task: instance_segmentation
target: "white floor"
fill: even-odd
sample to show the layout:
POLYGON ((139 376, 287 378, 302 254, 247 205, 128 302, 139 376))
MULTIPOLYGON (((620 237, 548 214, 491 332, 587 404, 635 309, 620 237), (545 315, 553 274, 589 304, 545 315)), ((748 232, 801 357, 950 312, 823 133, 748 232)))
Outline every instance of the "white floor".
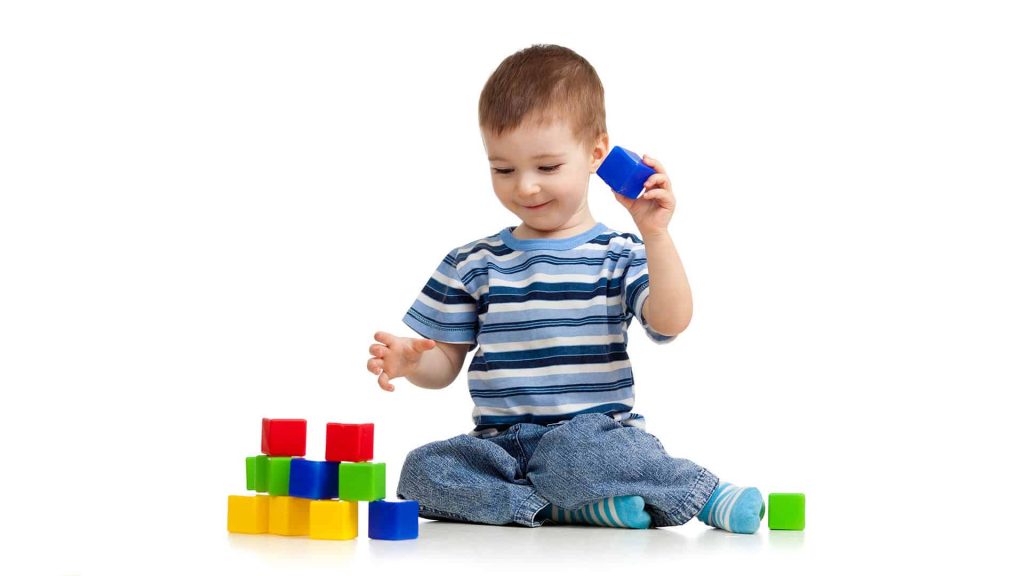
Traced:
POLYGON ((167 524, 149 529, 100 523, 102 530, 38 540, 40 550, 13 550, 36 558, 29 564, 20 561, 18 573, 63 574, 287 574, 327 574, 414 571, 421 573, 475 574, 565 571, 581 565, 595 570, 641 567, 646 570, 751 570, 759 574, 810 574, 933 569, 963 570, 992 569, 1006 570, 1013 564, 999 556, 1007 556, 1012 547, 997 544, 1004 533, 964 525, 908 527, 873 516, 872 510, 849 508, 847 517, 830 518, 810 515, 806 532, 769 531, 765 522, 758 534, 747 536, 710 529, 696 521, 680 527, 642 531, 570 526, 544 526, 536 529, 421 521, 419 539, 395 542, 371 540, 365 536, 365 517, 357 540, 339 542, 267 535, 234 535, 225 533, 220 511, 195 519, 192 532, 170 517, 167 524))
POLYGON ((351 565, 358 566, 380 562, 397 562, 411 566, 460 565, 481 567, 494 564, 509 569, 520 567, 561 565, 576 562, 597 566, 642 562, 649 563, 685 564, 690 561, 702 561, 719 556, 738 558, 772 558, 774 562, 785 562, 786 558, 797 559, 805 549, 806 532, 766 532, 750 536, 736 535, 695 525, 666 529, 640 531, 568 526, 546 526, 536 529, 423 521, 419 540, 403 542, 387 542, 364 539, 349 543, 330 544, 305 540, 235 535, 227 536, 231 555, 271 566, 285 567, 297 565, 314 569, 351 565), (304 558, 297 564, 292 560, 296 555, 304 558))

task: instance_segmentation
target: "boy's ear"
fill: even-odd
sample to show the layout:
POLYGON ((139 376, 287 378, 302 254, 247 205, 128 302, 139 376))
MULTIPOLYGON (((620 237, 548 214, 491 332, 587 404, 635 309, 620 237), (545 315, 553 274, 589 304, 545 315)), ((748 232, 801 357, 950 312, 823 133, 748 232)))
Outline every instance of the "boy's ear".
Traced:
POLYGON ((592 159, 590 172, 594 173, 602 163, 609 152, 609 138, 607 133, 602 133, 595 142, 591 152, 592 159))

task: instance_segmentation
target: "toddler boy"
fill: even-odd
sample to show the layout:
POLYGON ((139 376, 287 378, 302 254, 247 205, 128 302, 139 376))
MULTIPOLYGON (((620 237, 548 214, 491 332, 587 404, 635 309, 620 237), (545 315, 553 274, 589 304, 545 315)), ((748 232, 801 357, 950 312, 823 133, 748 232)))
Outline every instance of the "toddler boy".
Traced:
POLYGON ((630 213, 642 237, 609 229, 595 220, 586 202, 589 180, 609 151, 602 84, 591 64, 570 49, 538 44, 505 58, 485 84, 479 102, 479 121, 497 198, 521 223, 452 250, 441 262, 403 319, 422 339, 377 332, 367 365, 385 391, 395 390, 391 380, 402 377, 423 388, 444 388, 458 376, 468 352, 476 347, 468 372, 476 427, 471 433, 419 447, 408 455, 399 480, 398 497, 418 500, 422 517, 481 523, 538 526, 545 521, 640 528, 683 524, 696 515, 704 523, 733 532, 754 533, 765 511, 760 491, 721 483, 715 475, 691 461, 668 456, 658 439, 644 431, 642 416, 633 413, 633 375, 626 350, 628 326, 635 317, 652 340, 666 344, 687 327, 692 313, 691 288, 667 227, 676 203, 666 171, 658 161, 645 155, 643 162, 655 170, 638 199, 615 196, 630 213))

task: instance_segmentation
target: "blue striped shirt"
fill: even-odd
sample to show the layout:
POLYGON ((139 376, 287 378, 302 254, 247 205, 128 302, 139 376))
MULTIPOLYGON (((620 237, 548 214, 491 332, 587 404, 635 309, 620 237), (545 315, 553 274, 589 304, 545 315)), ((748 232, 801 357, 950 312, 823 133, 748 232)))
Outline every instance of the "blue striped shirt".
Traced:
POLYGON ((637 316, 649 337, 660 343, 674 339, 653 331, 640 313, 650 291, 644 243, 634 234, 616 232, 599 223, 587 232, 564 239, 518 239, 512 236, 512 228, 452 250, 438 266, 402 320, 423 337, 450 343, 463 343, 478 346, 468 370, 469 388, 475 405, 473 416, 477 432, 523 422, 554 424, 584 413, 605 413, 619 420, 630 420, 634 399, 632 370, 626 350, 628 325, 637 316))

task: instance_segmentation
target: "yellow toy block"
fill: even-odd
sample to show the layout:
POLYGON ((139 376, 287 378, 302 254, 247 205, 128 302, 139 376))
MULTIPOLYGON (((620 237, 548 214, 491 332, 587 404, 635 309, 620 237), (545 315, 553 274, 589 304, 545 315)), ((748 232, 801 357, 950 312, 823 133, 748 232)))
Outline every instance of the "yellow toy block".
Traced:
POLYGON ((228 498, 228 520, 227 527, 228 531, 233 533, 262 534, 268 532, 269 508, 269 497, 264 495, 247 496, 231 495, 228 498))
POLYGON ((269 496, 269 522, 268 529, 271 534, 287 536, 309 535, 309 520, 310 500, 286 496, 269 496))
POLYGON ((356 538, 358 533, 358 502, 351 501, 313 500, 310 505, 309 516, 309 536, 314 539, 329 540, 347 540, 356 538))

